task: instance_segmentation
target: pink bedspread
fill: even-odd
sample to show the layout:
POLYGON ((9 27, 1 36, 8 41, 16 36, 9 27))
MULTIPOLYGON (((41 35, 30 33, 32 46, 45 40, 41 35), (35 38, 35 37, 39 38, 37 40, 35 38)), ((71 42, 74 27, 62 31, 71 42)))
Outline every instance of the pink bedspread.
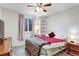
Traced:
POLYGON ((38 38, 41 38, 39 39, 45 40, 52 43, 62 42, 66 41, 64 39, 52 38, 47 37, 43 36, 38 38))

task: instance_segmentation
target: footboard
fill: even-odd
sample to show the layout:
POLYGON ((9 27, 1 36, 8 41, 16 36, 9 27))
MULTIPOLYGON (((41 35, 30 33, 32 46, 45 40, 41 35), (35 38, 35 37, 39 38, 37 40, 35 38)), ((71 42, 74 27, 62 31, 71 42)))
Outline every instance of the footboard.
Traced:
POLYGON ((25 43, 25 50, 27 50, 27 52, 28 52, 30 56, 39 56, 40 54, 40 47, 38 46, 36 46, 33 44, 28 40, 26 40, 25 43))

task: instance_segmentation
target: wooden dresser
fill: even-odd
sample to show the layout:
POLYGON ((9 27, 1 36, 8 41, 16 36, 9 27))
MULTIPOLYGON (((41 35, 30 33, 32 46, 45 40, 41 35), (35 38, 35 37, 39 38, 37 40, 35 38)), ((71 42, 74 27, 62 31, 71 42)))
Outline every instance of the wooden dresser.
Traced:
POLYGON ((1 44, 0 42, 0 49, 1 47, 0 52, 0 56, 10 56, 11 46, 11 38, 5 38, 2 42, 1 44))
POLYGON ((73 41, 66 41, 66 50, 67 54, 74 56, 79 56, 79 43, 77 43, 73 41))

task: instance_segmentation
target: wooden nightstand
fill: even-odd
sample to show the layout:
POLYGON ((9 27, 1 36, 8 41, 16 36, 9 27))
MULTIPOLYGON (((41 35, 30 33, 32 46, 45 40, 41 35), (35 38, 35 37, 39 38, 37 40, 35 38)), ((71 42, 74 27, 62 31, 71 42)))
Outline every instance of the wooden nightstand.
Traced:
POLYGON ((79 56, 79 43, 77 43, 74 41, 66 41, 66 53, 73 56, 79 56))

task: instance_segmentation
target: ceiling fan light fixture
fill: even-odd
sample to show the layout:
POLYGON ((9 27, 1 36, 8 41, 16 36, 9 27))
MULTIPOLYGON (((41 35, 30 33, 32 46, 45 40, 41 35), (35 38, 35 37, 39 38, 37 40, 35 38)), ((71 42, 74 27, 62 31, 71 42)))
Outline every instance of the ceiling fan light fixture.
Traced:
POLYGON ((39 11, 37 12, 42 11, 43 11, 43 9, 38 7, 36 7, 36 11, 39 11))
POLYGON ((40 11, 43 11, 42 7, 41 9, 40 7, 40 11))
POLYGON ((35 8, 37 9, 35 10, 40 11, 40 8, 38 7, 35 8))
POLYGON ((35 5, 28 5, 28 7, 35 7, 35 12, 44 11, 42 12, 47 12, 48 7, 52 5, 51 3, 45 3, 47 4, 42 3, 38 3, 35 5))

